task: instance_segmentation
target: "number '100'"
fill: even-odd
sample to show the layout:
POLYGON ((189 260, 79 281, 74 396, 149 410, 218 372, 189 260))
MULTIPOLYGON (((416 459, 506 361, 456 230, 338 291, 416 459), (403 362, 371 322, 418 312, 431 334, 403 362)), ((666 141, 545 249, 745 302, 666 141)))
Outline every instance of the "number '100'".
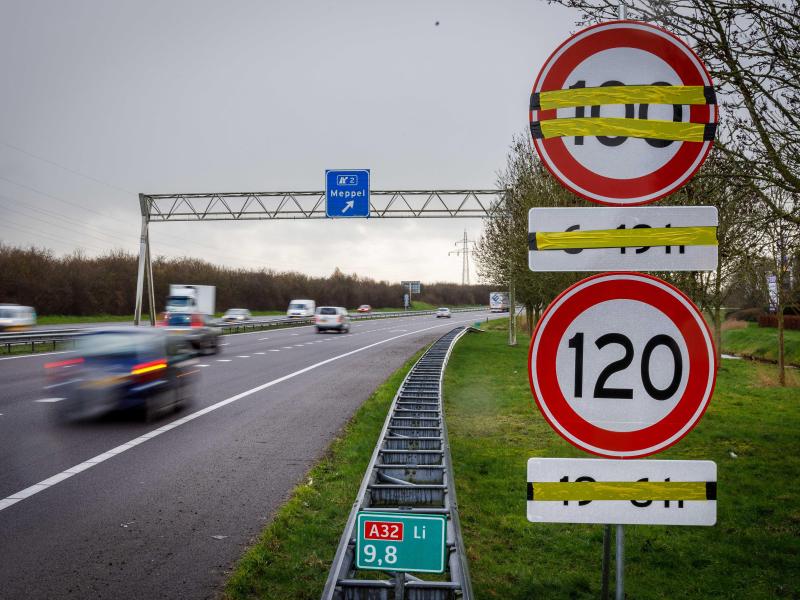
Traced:
MULTIPOLYGON (((677 342, 670 335, 660 334, 653 337, 646 343, 642 352, 640 364, 640 374, 643 387, 650 396, 656 400, 667 400, 675 394, 681 382, 683 368, 681 352, 677 342), (673 372, 671 382, 664 388, 658 388, 653 384, 650 373, 650 365, 653 351, 660 346, 664 346, 671 352, 673 360, 673 372)), ((634 357, 634 349, 630 338, 620 333, 607 333, 597 338, 595 344, 599 350, 608 345, 614 344, 622 346, 625 352, 621 359, 611 362, 601 371, 594 386, 593 397, 604 399, 633 399, 633 388, 614 388, 605 386, 612 375, 629 367, 634 357)), ((584 333, 577 332, 568 341, 568 347, 575 350, 574 398, 581 398, 583 394, 584 333)))
MULTIPOLYGON (((611 147, 619 146, 627 140, 627 136, 597 136, 597 140, 603 145, 611 147)), ((645 139, 646 143, 655 148, 665 148, 672 144, 673 140, 653 139, 645 139)), ((673 105, 673 122, 679 122, 683 121, 683 105, 673 105)), ((648 119, 649 104, 638 104, 638 119, 643 120, 648 119)), ((635 104, 625 104, 625 118, 634 119, 635 104)), ((600 117, 601 106, 595 105, 590 107, 590 116, 594 118, 600 117)), ((603 83, 600 87, 617 86, 626 86, 622 82, 611 80, 603 83)), ((575 107, 575 118, 585 118, 585 107, 575 107)), ((578 89, 586 87, 586 80, 579 80, 568 89, 578 89)), ((574 140, 575 145, 584 145, 584 136, 576 136, 574 140)), ((650 85, 658 86, 671 86, 668 82, 658 81, 650 85)))

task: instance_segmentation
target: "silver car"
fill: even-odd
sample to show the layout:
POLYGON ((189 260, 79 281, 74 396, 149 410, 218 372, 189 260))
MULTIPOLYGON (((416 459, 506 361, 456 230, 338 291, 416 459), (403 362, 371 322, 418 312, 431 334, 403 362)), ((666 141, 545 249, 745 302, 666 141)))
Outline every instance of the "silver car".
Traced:
POLYGON ((335 330, 341 333, 346 333, 350 331, 350 318, 346 309, 342 307, 323 306, 317 308, 314 320, 317 333, 329 330, 335 330))
POLYGON ((222 317, 222 322, 234 323, 248 321, 252 319, 252 315, 248 309, 236 308, 228 309, 222 317))

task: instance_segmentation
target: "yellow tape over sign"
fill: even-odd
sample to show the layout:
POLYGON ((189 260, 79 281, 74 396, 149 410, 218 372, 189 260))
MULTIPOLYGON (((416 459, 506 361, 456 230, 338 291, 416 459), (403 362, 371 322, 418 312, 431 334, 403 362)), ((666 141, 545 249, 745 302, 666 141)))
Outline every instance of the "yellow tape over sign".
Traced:
POLYGON ((533 250, 555 250, 632 247, 676 246, 693 246, 698 245, 717 246, 716 227, 712 226, 693 226, 695 227, 620 229, 558 232, 536 232, 533 250))
POLYGON ((646 85, 633 85, 629 86, 614 86, 558 90, 538 92, 538 109, 543 110, 609 104, 660 104, 683 105, 705 105, 715 102, 713 93, 703 86, 668 86, 646 85))
POLYGON ((716 500, 715 485, 712 492, 707 482, 533 482, 532 501, 573 501, 614 500, 633 501, 660 500, 716 500))
POLYGON ((701 142, 713 140, 716 125, 699 123, 633 119, 610 117, 579 117, 575 118, 560 118, 544 120, 538 122, 541 132, 541 137, 546 138, 581 136, 606 136, 613 137, 620 136, 678 141, 701 142))

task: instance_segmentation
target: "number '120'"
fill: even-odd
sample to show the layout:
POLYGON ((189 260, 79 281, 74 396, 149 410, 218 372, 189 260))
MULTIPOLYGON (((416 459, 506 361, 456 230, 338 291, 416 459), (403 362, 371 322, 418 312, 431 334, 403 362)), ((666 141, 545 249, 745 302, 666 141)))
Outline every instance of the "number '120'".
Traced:
MULTIPOLYGON (((677 342, 670 335, 660 334, 653 337, 645 344, 640 361, 640 375, 643 387, 652 398, 662 401, 668 399, 674 395, 680 385, 683 369, 681 352, 677 342), (659 388, 652 382, 650 367, 653 352, 660 346, 664 346, 671 352, 673 360, 673 372, 671 380, 665 388, 659 388)), ((615 343, 624 349, 623 357, 610 363, 601 371, 594 386, 593 397, 605 399, 633 399, 633 389, 607 387, 608 379, 614 374, 628 368, 634 360, 634 348, 630 338, 621 333, 611 333, 603 334, 594 341, 598 350, 615 343)), ((574 377, 574 397, 579 398, 583 397, 583 382, 585 333, 577 332, 568 341, 568 347, 575 350, 574 377)))

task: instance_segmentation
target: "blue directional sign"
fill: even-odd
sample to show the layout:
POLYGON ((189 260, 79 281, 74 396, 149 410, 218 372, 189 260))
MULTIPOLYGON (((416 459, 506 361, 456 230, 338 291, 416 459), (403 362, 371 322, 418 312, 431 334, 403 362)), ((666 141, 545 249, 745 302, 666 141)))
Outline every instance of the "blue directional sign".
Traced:
POLYGON ((370 186, 369 181, 370 170, 326 170, 326 216, 332 218, 369 217, 370 208, 369 197, 370 186))

